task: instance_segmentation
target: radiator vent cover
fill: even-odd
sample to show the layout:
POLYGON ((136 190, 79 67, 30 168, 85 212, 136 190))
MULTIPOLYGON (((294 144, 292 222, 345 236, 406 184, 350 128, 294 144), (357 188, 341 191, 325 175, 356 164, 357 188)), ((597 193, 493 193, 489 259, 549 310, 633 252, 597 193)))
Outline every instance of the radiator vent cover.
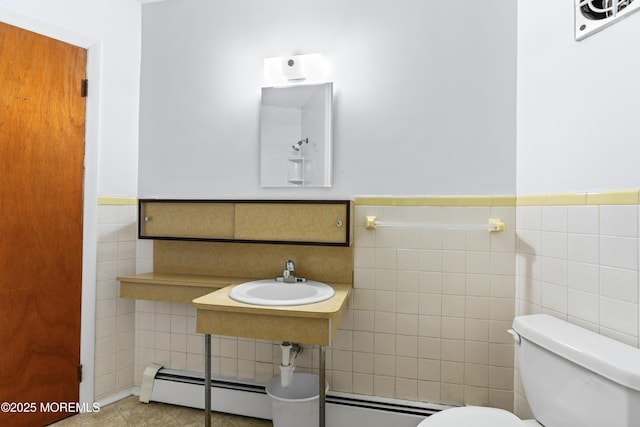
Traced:
POLYGON ((575 0, 575 39, 579 41, 597 32, 630 15, 634 12, 640 10, 640 0, 575 0))

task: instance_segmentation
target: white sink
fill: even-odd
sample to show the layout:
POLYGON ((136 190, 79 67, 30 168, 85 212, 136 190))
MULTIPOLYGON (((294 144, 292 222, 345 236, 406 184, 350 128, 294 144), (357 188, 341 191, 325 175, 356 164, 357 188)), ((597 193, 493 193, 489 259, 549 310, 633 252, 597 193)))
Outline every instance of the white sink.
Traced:
POLYGON ((236 286, 230 291, 229 296, 233 300, 244 303, 265 306, 274 306, 279 305, 288 306, 308 304, 314 303, 326 300, 332 297, 335 293, 332 287, 324 283, 310 280, 303 283, 289 283, 279 282, 273 279, 264 279, 244 283, 236 286))

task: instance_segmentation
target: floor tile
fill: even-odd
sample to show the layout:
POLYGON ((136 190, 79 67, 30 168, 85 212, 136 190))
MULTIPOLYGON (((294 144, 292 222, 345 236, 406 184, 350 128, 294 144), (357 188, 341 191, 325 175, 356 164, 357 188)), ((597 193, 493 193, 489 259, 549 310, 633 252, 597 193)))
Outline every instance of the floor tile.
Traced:
MULTIPOLYGON (((153 402, 147 404, 139 402, 138 397, 132 396, 104 407, 97 413, 89 413, 76 415, 51 425, 51 427, 149 427, 155 426, 170 427, 200 427, 204 425, 204 411, 185 407, 153 402)), ((272 427, 272 421, 216 412, 212 412, 211 417, 212 427, 272 427)))

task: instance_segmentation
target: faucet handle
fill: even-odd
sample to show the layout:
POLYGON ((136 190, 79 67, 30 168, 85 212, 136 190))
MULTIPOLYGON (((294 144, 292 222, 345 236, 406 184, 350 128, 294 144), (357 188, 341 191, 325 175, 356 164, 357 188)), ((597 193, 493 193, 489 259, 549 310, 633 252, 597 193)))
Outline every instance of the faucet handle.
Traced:
POLYGON ((286 270, 290 272, 296 271, 295 270, 295 263, 291 260, 290 259, 286 261, 285 266, 286 270))
POLYGON ((295 265, 293 261, 289 259, 289 260, 286 261, 285 265, 285 269, 283 272, 283 281, 287 283, 295 283, 296 281, 296 277, 292 274, 295 270, 295 265))

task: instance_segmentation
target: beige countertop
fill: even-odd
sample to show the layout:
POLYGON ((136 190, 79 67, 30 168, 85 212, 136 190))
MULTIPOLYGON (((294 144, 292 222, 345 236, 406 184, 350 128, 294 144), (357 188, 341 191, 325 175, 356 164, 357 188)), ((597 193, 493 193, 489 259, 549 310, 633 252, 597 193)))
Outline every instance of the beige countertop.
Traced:
POLYGON ((278 316, 329 318, 340 312, 348 298, 352 287, 350 284, 328 284, 334 289, 335 293, 333 297, 327 300, 311 304, 291 306, 260 306, 238 302, 230 298, 229 294, 232 288, 238 284, 234 284, 224 288, 193 300, 193 305, 198 309, 204 310, 227 311, 258 314, 268 314, 278 316))
POLYGON ((238 284, 256 279, 249 278, 201 275, 165 273, 160 273, 152 272, 134 275, 118 277, 117 279, 122 282, 141 283, 163 284, 179 286, 204 286, 214 288, 221 288, 233 284, 238 284))
POLYGON ((125 298, 191 303, 196 307, 196 331, 202 333, 250 338, 292 341, 309 344, 330 345, 346 309, 352 288, 351 284, 328 283, 336 291, 332 298, 317 303, 293 306, 259 306, 237 302, 229 297, 230 290, 236 285, 257 279, 253 278, 165 273, 146 273, 137 275, 117 277, 120 282, 120 297, 125 298))
POLYGON ((348 301, 352 286, 348 284, 329 284, 335 291, 334 296, 327 300, 311 304, 292 306, 260 306, 242 303, 231 299, 228 294, 235 284, 195 299, 192 304, 196 307, 196 331, 200 333, 279 341, 288 341, 318 345, 330 345, 340 324, 342 317, 348 306, 348 301))
POLYGON ((184 274, 163 273, 148 273, 118 277, 120 284, 120 297, 124 298, 174 302, 191 303, 193 299, 207 294, 232 284, 238 284, 253 280, 253 278, 184 274))

